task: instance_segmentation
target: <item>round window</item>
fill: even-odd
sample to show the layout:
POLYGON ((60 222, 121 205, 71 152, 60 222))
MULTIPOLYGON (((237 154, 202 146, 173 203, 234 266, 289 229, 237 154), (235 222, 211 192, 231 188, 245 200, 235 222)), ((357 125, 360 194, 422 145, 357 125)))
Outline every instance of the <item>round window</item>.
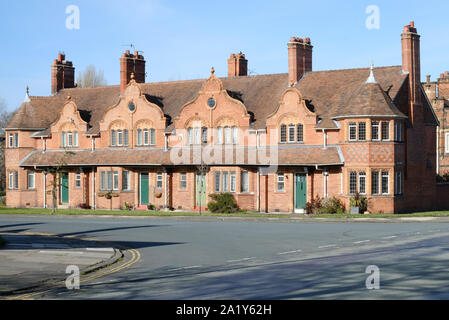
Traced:
POLYGON ((135 111, 135 104, 132 102, 130 102, 128 106, 130 112, 131 110, 131 112, 135 111))
POLYGON ((207 103, 210 108, 214 108, 216 104, 216 102, 214 98, 210 98, 207 103))

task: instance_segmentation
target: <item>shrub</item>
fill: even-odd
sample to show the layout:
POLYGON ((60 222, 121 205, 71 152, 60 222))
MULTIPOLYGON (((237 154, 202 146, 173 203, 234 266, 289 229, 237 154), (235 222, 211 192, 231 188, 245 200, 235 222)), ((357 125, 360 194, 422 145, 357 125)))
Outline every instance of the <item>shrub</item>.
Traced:
POLYGON ((319 209, 319 213, 326 214, 340 214, 345 213, 345 209, 343 204, 342 203, 338 198, 334 197, 330 198, 322 199, 321 204, 321 208, 319 209))
POLYGON ((239 208, 237 204, 233 195, 229 193, 224 193, 220 194, 213 194, 209 195, 212 199, 212 201, 208 203, 208 210, 213 213, 235 213, 239 211, 239 208))
POLYGON ((87 203, 82 203, 78 206, 82 209, 91 209, 91 206, 86 204, 87 203))
POLYGON ((155 211, 156 210, 156 206, 152 204, 148 204, 147 206, 148 210, 155 211))
POLYGON ((322 206, 322 197, 321 199, 318 195, 314 198, 312 198, 311 202, 307 202, 306 204, 306 208, 305 209, 307 214, 318 214, 322 206))

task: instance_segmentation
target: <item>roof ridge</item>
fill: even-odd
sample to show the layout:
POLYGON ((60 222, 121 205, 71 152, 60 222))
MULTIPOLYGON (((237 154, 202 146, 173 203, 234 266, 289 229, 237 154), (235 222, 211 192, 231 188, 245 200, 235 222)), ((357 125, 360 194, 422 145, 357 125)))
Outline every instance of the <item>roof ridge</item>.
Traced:
MULTIPOLYGON (((332 72, 351 71, 369 70, 371 68, 367 67, 364 67, 366 68, 359 67, 361 68, 352 68, 340 69, 324 70, 312 71, 305 74, 311 73, 315 73, 332 72)), ((393 66, 387 66, 375 67, 374 70, 379 69, 383 69, 394 68, 403 67, 400 65, 395 65, 393 66)))

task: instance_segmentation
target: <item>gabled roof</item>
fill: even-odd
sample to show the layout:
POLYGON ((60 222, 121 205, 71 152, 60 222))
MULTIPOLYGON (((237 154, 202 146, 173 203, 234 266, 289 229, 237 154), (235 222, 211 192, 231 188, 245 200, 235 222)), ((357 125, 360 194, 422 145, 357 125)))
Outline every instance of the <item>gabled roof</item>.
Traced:
MULTIPOLYGON (((108 108, 116 104, 119 100, 120 86, 105 86, 107 87, 62 89, 55 96, 45 97, 30 97, 31 102, 24 102, 8 126, 10 128, 33 129, 37 131, 42 131, 48 128, 57 119, 69 95, 78 107, 81 117, 90 124, 88 134, 99 134, 99 123, 108 108)), ((369 74, 369 68, 310 72, 305 74, 296 86, 307 101, 308 106, 323 120, 322 124, 333 124, 327 120, 335 116, 341 115, 351 107, 350 100, 365 81, 369 74)), ((252 129, 265 129, 265 121, 268 115, 276 110, 283 93, 288 87, 288 73, 266 75, 220 78, 224 88, 230 96, 243 102, 252 117, 252 129)), ((205 79, 184 81, 160 82, 140 84, 142 91, 146 96, 147 100, 158 105, 169 119, 168 128, 172 128, 173 118, 177 116, 185 104, 193 100, 201 89, 205 79)), ((384 97, 388 106, 395 112, 391 105, 408 75, 403 73, 401 66, 391 67, 375 68, 376 79, 385 91, 384 97)))

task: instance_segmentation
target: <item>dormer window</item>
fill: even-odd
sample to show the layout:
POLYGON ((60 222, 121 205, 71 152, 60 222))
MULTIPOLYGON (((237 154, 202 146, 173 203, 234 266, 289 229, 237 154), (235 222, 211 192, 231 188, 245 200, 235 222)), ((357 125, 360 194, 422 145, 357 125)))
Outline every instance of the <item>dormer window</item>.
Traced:
POLYGON ((120 129, 116 130, 111 130, 111 146, 120 146, 118 147, 124 146, 128 146, 129 142, 129 133, 127 129, 121 130, 123 129, 120 129))
POLYGON ((355 122, 351 122, 350 124, 349 122, 349 141, 356 141, 357 139, 357 124, 355 122))
POLYGON ((137 145, 140 146, 146 146, 151 145, 151 146, 155 145, 155 139, 156 135, 155 134, 155 129, 151 128, 152 129, 143 128, 145 129, 137 129, 137 145))
POLYGON ((303 143, 304 141, 304 137, 303 124, 297 124, 291 123, 287 125, 283 123, 280 127, 280 143, 303 143))
POLYGON ((287 126, 285 125, 281 125, 280 128, 280 142, 283 143, 287 142, 287 126))

